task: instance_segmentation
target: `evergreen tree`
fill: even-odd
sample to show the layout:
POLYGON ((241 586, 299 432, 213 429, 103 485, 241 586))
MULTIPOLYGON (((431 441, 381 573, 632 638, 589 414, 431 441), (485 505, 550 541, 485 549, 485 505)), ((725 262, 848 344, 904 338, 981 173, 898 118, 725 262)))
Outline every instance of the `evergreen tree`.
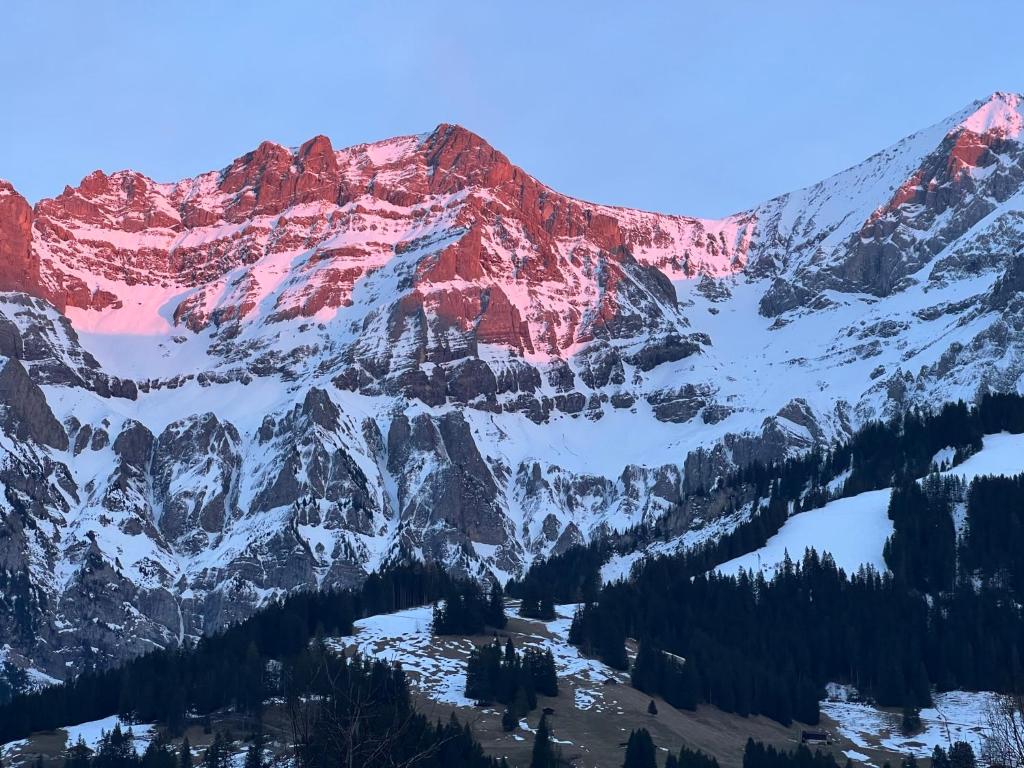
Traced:
POLYGON ((228 750, 228 746, 222 734, 217 731, 213 740, 206 750, 204 757, 203 764, 204 768, 229 768, 230 764, 230 756, 228 750))
POLYGON ((93 768, 130 768, 138 764, 138 759, 134 747, 134 737, 131 729, 123 730, 118 721, 110 732, 104 732, 101 737, 91 764, 93 768))
POLYGON ((507 620, 504 609, 504 596, 501 584, 496 581, 492 585, 489 595, 486 621, 487 625, 497 629, 502 629, 507 625, 507 620))
POLYGON ((912 736, 921 732, 922 728, 922 724, 919 710, 911 706, 905 706, 902 713, 901 726, 901 732, 906 736, 912 736))
POLYGON ((976 758, 973 749, 969 743, 962 741, 957 741, 950 747, 948 760, 950 768, 976 768, 976 758))
POLYGON ((165 736, 161 734, 151 740, 143 754, 140 762, 142 768, 177 768, 178 761, 169 744, 165 736))
POLYGON ((657 768, 655 747, 649 733, 646 729, 642 728, 631 732, 627 744, 623 768, 657 768))
POLYGON ((263 752, 264 748, 264 738, 261 730, 256 733, 254 738, 247 750, 244 763, 244 768, 264 768, 265 765, 263 752))
POLYGON ((503 730, 507 732, 511 732, 515 730, 518 724, 517 718, 507 706, 502 716, 501 722, 503 730))
POLYGON ((557 762, 546 715, 542 715, 536 732, 531 755, 530 768, 556 768, 557 762))
POLYGON ((538 613, 536 618, 546 621, 553 621, 556 617, 553 599, 550 594, 546 593, 541 596, 538 607, 538 613))
POLYGON ((647 708, 647 712, 652 715, 657 715, 658 711, 657 707, 653 699, 651 699, 649 704, 647 708))
POLYGON ((65 768, 90 768, 91 757, 93 752, 86 744, 81 734, 75 744, 67 751, 64 764, 65 768))

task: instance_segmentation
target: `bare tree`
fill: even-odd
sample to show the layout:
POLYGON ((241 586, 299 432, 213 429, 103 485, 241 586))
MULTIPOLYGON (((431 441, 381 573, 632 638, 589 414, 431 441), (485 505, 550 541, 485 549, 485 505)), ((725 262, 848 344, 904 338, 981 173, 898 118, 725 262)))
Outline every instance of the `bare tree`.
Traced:
POLYGON ((987 715, 987 733, 983 742, 981 752, 982 762, 991 766, 1005 766, 1009 768, 1024 768, 1024 693, 999 697, 990 705, 987 715))
MULTIPOLYGON (((452 736, 424 744, 416 732, 425 725, 412 707, 395 702, 394 678, 346 674, 344 661, 340 664, 327 653, 319 653, 305 680, 286 697, 296 761, 301 768, 319 768, 325 755, 335 756, 332 764, 344 768, 411 768, 433 756, 452 736), (417 751, 409 755, 406 751, 414 743, 417 751)), ((347 663, 360 664, 357 657, 347 663)))

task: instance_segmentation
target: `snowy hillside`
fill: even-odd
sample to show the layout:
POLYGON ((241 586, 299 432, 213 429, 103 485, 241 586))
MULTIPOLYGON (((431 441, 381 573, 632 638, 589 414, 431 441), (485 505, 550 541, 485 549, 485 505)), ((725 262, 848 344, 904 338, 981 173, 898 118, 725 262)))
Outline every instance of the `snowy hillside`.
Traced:
MULTIPOLYGON (((351 585, 387 562, 406 557, 437 560, 463 575, 519 576, 532 561, 605 534, 659 521, 675 540, 696 543, 740 522, 745 511, 700 505, 693 498, 734 467, 790 456, 847 435, 867 420, 987 391, 1019 391, 1024 373, 1024 164, 1018 95, 996 93, 824 182, 717 221, 589 204, 554 191, 465 128, 444 124, 427 133, 337 150, 321 135, 294 149, 267 142, 221 169, 164 184, 132 171, 93 174, 33 208, 7 183, 0 184, 0 390, 0 475, 1 647, 5 660, 57 677, 215 631, 289 591, 351 585)), ((838 524, 849 533, 836 556, 869 562, 885 537, 884 499, 868 494, 794 519, 760 557, 775 563, 779 548, 829 541, 838 524)), ((605 570, 622 576, 639 553, 628 553, 605 570)))
MULTIPOLYGON (((893 533, 893 525, 887 514, 891 489, 884 489, 835 500, 820 508, 806 511, 791 517, 764 547, 723 564, 717 570, 723 574, 736 575, 741 569, 751 573, 761 570, 770 576, 783 562, 787 554, 795 563, 801 559, 806 548, 814 548, 819 554, 830 553, 838 566, 852 575, 864 564, 884 573, 886 567, 882 554, 885 541, 893 533)), ((980 476, 1013 476, 1024 473, 1024 435, 1003 434, 985 436, 982 450, 942 474, 960 477, 967 483, 980 476)))

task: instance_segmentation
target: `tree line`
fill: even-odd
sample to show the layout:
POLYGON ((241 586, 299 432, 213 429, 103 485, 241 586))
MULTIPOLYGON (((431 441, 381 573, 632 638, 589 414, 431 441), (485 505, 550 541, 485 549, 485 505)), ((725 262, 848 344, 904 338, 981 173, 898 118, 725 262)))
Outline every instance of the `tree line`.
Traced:
POLYGON ((504 611, 504 595, 501 585, 496 581, 491 584, 489 594, 485 597, 480 585, 472 580, 449 583, 444 592, 444 599, 435 605, 432 616, 432 633, 440 635, 477 635, 483 633, 487 627, 494 629, 503 629, 508 621, 504 611))
MULTIPOLYGON (((737 714, 763 714, 782 722, 816 722, 825 682, 848 681, 886 706, 927 706, 932 688, 1013 691, 1020 685, 1024 562, 1017 554, 1024 539, 1024 481, 1020 478, 979 478, 965 490, 961 481, 936 475, 935 456, 950 447, 954 465, 979 450, 984 433, 1024 430, 1024 398, 1016 395, 987 395, 975 407, 954 403, 933 412, 915 411, 865 427, 839 446, 775 464, 745 466, 719 483, 745 489, 754 511, 749 519, 720 540, 676 555, 640 561, 629 582, 605 585, 596 599, 585 601, 573 621, 569 640, 618 669, 627 669, 626 637, 639 640, 639 652, 632 670, 633 685, 686 709, 705 701, 737 714), (891 573, 879 574, 868 568, 846 575, 827 554, 807 552, 800 563, 788 560, 773 578, 743 574, 734 579, 714 573, 715 566, 763 545, 790 516, 838 497, 893 486, 890 513, 895 531, 884 552, 891 573), (964 535, 958 539, 952 511, 966 497, 964 535)), ((549 571, 574 559, 549 560, 544 578, 555 585, 563 580, 549 571)), ((527 574, 522 583, 541 588, 545 580, 527 574)))
POLYGON ((203 637, 194 644, 148 653, 113 669, 89 670, 62 684, 27 693, 18 694, 0 708, 0 743, 22 738, 32 732, 101 719, 117 713, 130 722, 164 722, 172 732, 179 733, 186 723, 186 713, 205 714, 229 707, 243 713, 258 714, 266 697, 280 693, 282 684, 281 663, 301 656, 316 636, 338 636, 352 634, 354 621, 362 617, 435 602, 455 588, 446 572, 432 565, 414 564, 396 567, 384 573, 372 575, 356 590, 298 593, 270 604, 250 618, 216 635, 203 637))
MULTIPOLYGON (((290 737, 276 747, 294 752, 295 763, 301 768, 334 768, 341 766, 376 768, 507 768, 507 763, 485 756, 468 727, 452 717, 445 723, 432 723, 414 710, 405 675, 399 666, 359 657, 346 658, 315 642, 289 662, 284 690, 290 737)), ((94 751, 80 739, 66 750, 64 768, 193 768, 192 748, 186 737, 176 749, 165 730, 155 735, 141 755, 136 752, 133 732, 118 725, 102 736, 94 751)), ((202 752, 198 764, 204 768, 231 768, 240 745, 220 730, 202 752)), ((244 768, 265 768, 274 763, 274 753, 258 726, 244 748, 244 768)))

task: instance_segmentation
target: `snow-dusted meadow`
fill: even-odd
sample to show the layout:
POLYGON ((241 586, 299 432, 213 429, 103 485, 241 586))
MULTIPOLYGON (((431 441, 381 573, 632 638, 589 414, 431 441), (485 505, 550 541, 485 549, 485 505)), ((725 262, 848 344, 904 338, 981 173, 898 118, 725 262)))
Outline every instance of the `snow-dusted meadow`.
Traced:
MULTIPOLYGON (((363 655, 399 663, 408 674, 413 687, 432 700, 460 707, 473 707, 475 702, 464 697, 467 659, 475 644, 472 639, 431 635, 432 607, 425 606, 362 619, 355 622, 355 635, 329 640, 329 646, 337 650, 354 649, 363 655)), ((595 660, 584 657, 567 639, 576 604, 556 606, 558 618, 548 622, 525 620, 536 632, 512 632, 513 641, 519 650, 529 647, 552 651, 561 685, 566 685, 577 709, 601 711, 605 709, 603 686, 608 678, 625 684, 629 677, 595 660)), ((517 605, 510 601, 508 611, 514 613, 517 605)), ((511 633, 502 631, 502 638, 511 633)))
MULTIPOLYGON (((901 714, 881 710, 868 704, 849 700, 853 689, 843 686, 829 685, 829 699, 821 703, 822 713, 837 724, 838 734, 848 739, 859 749, 882 750, 901 755, 911 754, 919 758, 930 757, 935 745, 947 749, 957 741, 967 741, 979 753, 987 731, 986 724, 989 710, 998 700, 998 695, 987 692, 969 692, 957 691, 935 694, 933 707, 921 710, 920 714, 924 731, 913 736, 905 736, 900 732, 901 714)), ((867 759, 863 754, 847 751, 847 756, 866 763, 867 759)))

